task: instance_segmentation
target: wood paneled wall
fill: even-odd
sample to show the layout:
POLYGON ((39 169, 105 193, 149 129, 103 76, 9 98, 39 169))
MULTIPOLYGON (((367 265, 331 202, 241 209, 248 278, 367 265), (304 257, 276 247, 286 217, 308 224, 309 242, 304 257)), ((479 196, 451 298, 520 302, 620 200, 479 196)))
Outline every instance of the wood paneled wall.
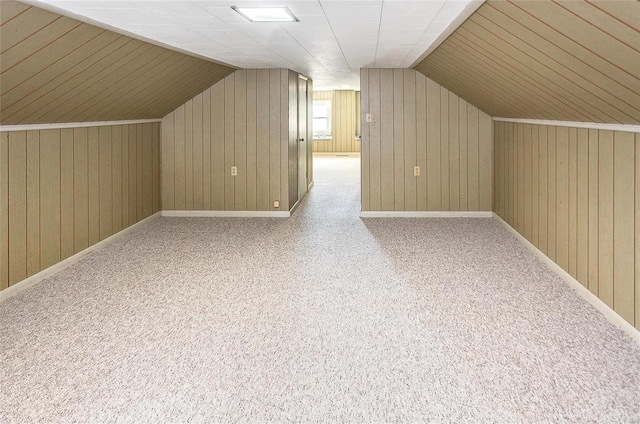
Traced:
POLYGON ((159 188, 159 123, 30 131, 0 132, 0 289, 5 288, 49 267, 147 217, 160 209, 159 188))
POLYGON ((640 329, 640 134, 602 130, 500 122, 494 122, 494 212, 636 328, 640 329))
POLYGON ((476 105, 494 117, 530 118, 557 120, 640 124, 640 2, 631 0, 615 1, 514 1, 488 0, 433 52, 414 68, 476 105))
POLYGON ((372 113, 374 122, 367 123, 362 119, 362 211, 492 211, 492 134, 491 117, 421 74, 411 69, 361 69, 362 115, 372 113), (421 166, 421 176, 414 176, 414 166, 421 166))
POLYGON ((361 93, 360 91, 356 91, 356 117, 355 132, 357 136, 361 135, 361 93))
POLYGON ((314 100, 332 100, 332 112, 331 125, 332 139, 328 140, 314 140, 313 146, 314 152, 360 152, 360 142, 355 140, 356 130, 356 115, 357 111, 356 102, 356 92, 353 90, 335 90, 333 91, 322 91, 314 92, 314 100))
POLYGON ((22 3, 2 0, 0 6, 0 121, 3 125, 41 123, 126 120, 162 117, 190 98, 234 71, 233 68, 164 48, 22 3))
POLYGON ((167 210, 200 210, 279 211, 286 210, 289 203, 289 103, 290 71, 286 69, 237 70, 163 118, 162 127, 162 209, 167 210), (231 176, 231 166, 237 166, 237 176, 231 176), (281 201, 279 210, 272 206, 275 200, 281 201))

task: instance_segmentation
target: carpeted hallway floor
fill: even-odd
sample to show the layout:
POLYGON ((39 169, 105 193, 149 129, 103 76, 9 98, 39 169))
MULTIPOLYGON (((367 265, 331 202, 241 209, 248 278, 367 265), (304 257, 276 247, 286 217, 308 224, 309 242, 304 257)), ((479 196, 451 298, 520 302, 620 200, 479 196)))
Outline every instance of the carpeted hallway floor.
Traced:
POLYGON ((358 159, 320 157, 315 160, 316 186, 291 219, 161 218, 51 278, 0 304, 0 422, 356 422, 497 422, 640 423, 640 348, 593 309, 492 219, 359 219, 358 159))

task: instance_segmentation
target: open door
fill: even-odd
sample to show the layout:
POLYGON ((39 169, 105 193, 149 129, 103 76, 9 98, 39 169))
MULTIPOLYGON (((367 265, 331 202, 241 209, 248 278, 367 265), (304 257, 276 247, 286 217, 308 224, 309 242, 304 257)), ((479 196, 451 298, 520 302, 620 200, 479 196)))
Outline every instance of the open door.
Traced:
POLYGON ((308 103, 307 99, 308 93, 308 81, 306 77, 299 75, 298 82, 298 158, 298 200, 301 201, 308 191, 308 151, 311 147, 311 140, 308 139, 307 129, 308 115, 308 103))

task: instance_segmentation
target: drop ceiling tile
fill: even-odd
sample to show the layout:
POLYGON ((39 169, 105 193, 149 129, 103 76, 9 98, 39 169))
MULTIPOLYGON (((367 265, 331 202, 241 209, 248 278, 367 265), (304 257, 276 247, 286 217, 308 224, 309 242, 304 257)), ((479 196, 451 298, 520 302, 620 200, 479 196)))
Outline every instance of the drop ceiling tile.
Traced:
MULTIPOLYGON (((140 36, 165 45, 170 45, 238 67, 286 67, 302 72, 316 80, 316 86, 336 86, 359 83, 359 67, 396 67, 407 66, 420 57, 471 0, 384 0, 362 0, 358 1, 330 0, 278 0, 278 4, 286 5, 301 21, 296 23, 250 23, 229 7, 233 5, 264 5, 266 1, 252 0, 138 0, 134 1, 78 0, 41 0, 45 3, 63 9, 62 13, 75 13, 92 20, 130 32, 137 32, 140 36)), ((24 0, 32 3, 36 0, 24 0)))

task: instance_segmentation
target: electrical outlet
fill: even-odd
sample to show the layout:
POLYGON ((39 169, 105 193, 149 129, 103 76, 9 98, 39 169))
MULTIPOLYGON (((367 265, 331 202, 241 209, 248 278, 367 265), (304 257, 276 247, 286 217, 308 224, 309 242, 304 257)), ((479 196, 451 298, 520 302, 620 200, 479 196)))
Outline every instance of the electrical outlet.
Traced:
POLYGON ((414 176, 420 176, 420 168, 419 166, 415 166, 414 169, 414 176))
POLYGON ((368 124, 369 123, 373 122, 373 115, 371 113, 367 113, 365 116, 365 120, 368 124))
POLYGON ((274 208, 279 208, 280 204, 280 202, 276 200, 275 202, 274 200, 274 208))
POLYGON ((231 175, 233 176, 237 176, 237 168, 236 166, 232 166, 231 169, 231 175))

